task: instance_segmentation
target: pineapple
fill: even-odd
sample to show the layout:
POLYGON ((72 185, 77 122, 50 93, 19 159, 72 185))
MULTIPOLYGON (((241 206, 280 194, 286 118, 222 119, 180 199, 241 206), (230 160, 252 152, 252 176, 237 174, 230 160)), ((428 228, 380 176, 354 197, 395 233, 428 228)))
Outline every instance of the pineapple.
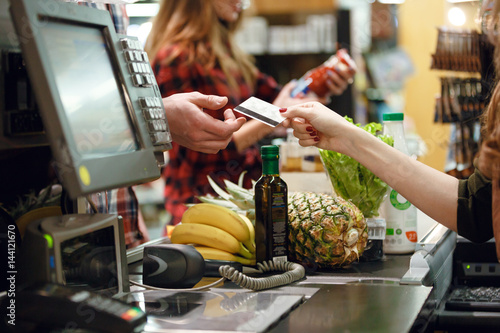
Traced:
MULTIPOLYGON (((289 193, 288 202, 289 228, 289 251, 291 260, 308 265, 316 265, 321 268, 330 268, 346 266, 359 259, 363 252, 367 243, 368 235, 366 222, 362 213, 353 203, 342 198, 329 195, 310 192, 295 192, 289 193)), ((225 179, 227 193, 209 178, 211 184, 220 197, 214 197, 209 195, 198 198, 202 201, 226 206, 240 213, 245 210, 247 216, 254 223, 255 206, 253 200, 253 191, 241 187, 225 179)))
POLYGON ((289 247, 291 260, 308 264, 312 262, 316 263, 318 267, 327 268, 339 267, 347 265, 358 259, 362 254, 367 243, 368 235, 366 222, 362 213, 354 204, 339 197, 334 197, 324 194, 318 194, 310 192, 296 192, 289 195, 288 203, 289 225, 289 247))

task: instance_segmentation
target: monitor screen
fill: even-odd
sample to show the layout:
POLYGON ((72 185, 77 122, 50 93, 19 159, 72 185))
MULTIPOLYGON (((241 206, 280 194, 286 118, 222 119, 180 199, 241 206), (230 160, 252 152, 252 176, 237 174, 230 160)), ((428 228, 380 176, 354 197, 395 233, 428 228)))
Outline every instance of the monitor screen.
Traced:
POLYGON ((65 284, 77 287, 87 287, 105 289, 116 287, 118 283, 117 274, 117 262, 115 248, 114 230, 112 226, 97 230, 91 233, 79 235, 61 242, 60 246, 62 266, 62 270, 65 284))
POLYGON ((28 224, 24 234, 20 255, 20 285, 28 285, 38 282, 49 282, 63 284, 77 289, 90 290, 113 294, 129 291, 125 238, 122 219, 114 214, 65 214, 65 215, 45 217, 28 224))
POLYGON ((47 48, 49 61, 73 137, 76 150, 81 155, 91 154, 104 156, 110 154, 136 150, 138 146, 134 137, 126 107, 116 79, 102 30, 87 26, 48 21, 40 29, 40 35, 47 48))

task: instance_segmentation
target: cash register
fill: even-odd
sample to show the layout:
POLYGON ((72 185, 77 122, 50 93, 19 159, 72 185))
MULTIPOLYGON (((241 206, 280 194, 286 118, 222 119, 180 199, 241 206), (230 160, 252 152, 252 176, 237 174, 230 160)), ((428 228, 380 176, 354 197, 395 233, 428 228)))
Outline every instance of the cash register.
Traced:
MULTIPOLYGON (((0 8, 4 9, 1 19, 1 86, 4 92, 10 90, 16 93, 2 98, 0 149, 2 154, 16 156, 19 151, 33 147, 50 147, 53 168, 67 196, 76 201, 93 193, 148 182, 159 178, 161 167, 165 162, 164 153, 171 148, 171 137, 160 93, 147 56, 138 40, 129 36, 117 35, 109 12, 68 2, 53 0, 0 0, 0 8), (25 103, 29 97, 32 103, 25 103)), ((138 308, 118 300, 119 296, 129 291, 129 285, 123 227, 119 216, 115 214, 89 214, 78 211, 72 214, 46 217, 35 221, 26 228, 22 242, 8 271, 13 279, 2 298, 2 305, 9 309, 9 317, 2 324, 12 331, 40 331, 64 328, 83 329, 110 332, 131 332, 139 329, 145 322, 146 315, 138 308)))

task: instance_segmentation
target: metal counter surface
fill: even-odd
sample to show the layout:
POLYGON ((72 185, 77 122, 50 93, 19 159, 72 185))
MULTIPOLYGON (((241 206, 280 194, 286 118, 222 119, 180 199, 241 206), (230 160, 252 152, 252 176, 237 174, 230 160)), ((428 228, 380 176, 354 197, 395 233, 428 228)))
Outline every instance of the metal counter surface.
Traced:
POLYGON ((366 333, 365 332, 401 333, 410 331, 420 311, 432 290, 432 287, 398 285, 394 284, 370 284, 362 282, 353 284, 339 285, 326 285, 321 287, 319 291, 269 331, 273 333, 332 332, 366 333))
MULTIPOLYGON (((309 271, 305 279, 280 287, 257 292, 241 288, 232 282, 228 281, 207 291, 195 292, 131 291, 127 302, 134 302, 149 314, 146 332, 269 332, 277 333, 288 332, 358 332, 408 332, 433 288, 428 287, 399 285, 399 281, 408 269, 411 255, 385 255, 382 260, 371 262, 356 262, 342 269, 309 271)), ((212 283, 215 278, 203 278, 202 283, 212 283)))
POLYGON ((395 281, 399 281, 404 275, 408 269, 410 261, 411 255, 407 254, 408 255, 384 255, 381 260, 368 262, 361 261, 359 262, 355 262, 348 266, 343 268, 328 270, 319 270, 315 272, 308 272, 307 277, 308 279, 322 276, 330 278, 347 279, 359 279, 363 280, 370 279, 382 279, 395 281))
MULTIPOLYGON (((317 292, 323 285, 342 284, 361 282, 368 283, 381 283, 381 282, 399 285, 399 281, 404 275, 408 269, 411 255, 384 255, 382 260, 370 262, 355 262, 346 267, 342 268, 328 270, 324 269, 318 270, 309 270, 306 274, 306 278, 291 284, 284 286, 266 290, 266 292, 271 293, 302 295, 307 299, 317 292)), ((230 281, 226 281, 219 289, 226 291, 240 292, 242 289, 230 281)))

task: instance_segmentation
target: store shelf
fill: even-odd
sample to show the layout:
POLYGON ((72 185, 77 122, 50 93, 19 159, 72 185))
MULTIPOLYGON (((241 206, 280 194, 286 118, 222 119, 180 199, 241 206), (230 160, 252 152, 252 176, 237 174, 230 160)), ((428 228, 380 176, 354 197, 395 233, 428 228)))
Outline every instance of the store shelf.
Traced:
POLYGON ((306 11, 332 11, 337 8, 337 0, 310 0, 306 1, 302 0, 276 0, 272 1, 266 0, 253 0, 254 9, 258 15, 288 14, 296 13, 306 11))

